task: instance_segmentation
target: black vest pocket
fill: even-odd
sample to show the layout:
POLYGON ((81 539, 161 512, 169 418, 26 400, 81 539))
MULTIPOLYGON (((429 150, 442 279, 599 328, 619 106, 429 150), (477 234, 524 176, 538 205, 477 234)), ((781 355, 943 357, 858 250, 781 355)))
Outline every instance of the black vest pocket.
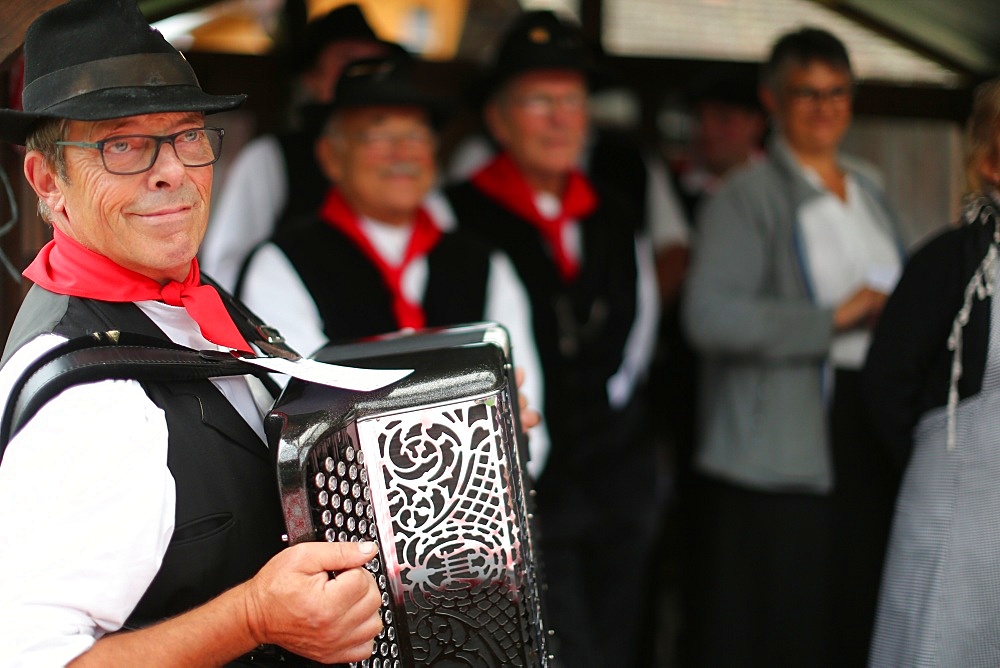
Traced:
POLYGON ((178 614, 198 605, 217 595, 235 583, 230 581, 231 562, 237 549, 237 520, 229 513, 215 513, 185 523, 175 529, 174 536, 165 554, 159 571, 140 601, 128 622, 129 627, 142 627, 165 617, 178 614))

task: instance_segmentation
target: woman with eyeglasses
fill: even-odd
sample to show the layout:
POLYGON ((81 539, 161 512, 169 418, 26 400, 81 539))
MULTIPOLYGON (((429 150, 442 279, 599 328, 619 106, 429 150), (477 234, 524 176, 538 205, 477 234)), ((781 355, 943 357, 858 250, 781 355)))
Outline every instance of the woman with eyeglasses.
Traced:
POLYGON ((693 665, 783 666, 862 665, 865 661, 894 489, 890 468, 875 450, 860 402, 859 379, 873 325, 897 274, 903 254, 896 219, 877 184, 839 151, 851 121, 854 79, 846 47, 829 32, 807 28, 780 37, 762 71, 761 99, 776 128, 765 160, 737 174, 702 208, 682 316, 693 345, 701 354, 700 430, 694 465, 702 475, 697 562, 703 569, 691 616, 693 665))

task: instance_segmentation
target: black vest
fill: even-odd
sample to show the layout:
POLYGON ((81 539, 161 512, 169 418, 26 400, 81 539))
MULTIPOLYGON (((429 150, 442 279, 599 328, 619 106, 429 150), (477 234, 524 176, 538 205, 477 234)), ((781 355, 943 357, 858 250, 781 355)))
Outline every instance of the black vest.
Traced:
MULTIPOLYGON (((176 483, 175 529, 160 569, 125 626, 140 627, 180 613, 205 602, 253 576, 266 561, 283 547, 281 536, 284 531, 273 460, 263 442, 210 380, 167 383, 142 383, 147 395, 165 413, 168 430, 168 467, 176 483)), ((28 293, 8 340, 6 356, 29 339, 47 331, 73 338, 98 331, 116 330, 166 338, 150 319, 131 303, 111 303, 56 295, 35 285, 28 293)), ((227 303, 239 326, 241 316, 227 303)))
MULTIPOLYGON (((360 338, 400 329, 392 309, 392 296, 378 269, 348 237, 321 220, 313 219, 303 223, 296 223, 276 235, 274 242, 286 255, 310 293, 324 323, 324 333, 332 341, 360 338)), ((483 320, 489 271, 489 249, 466 232, 444 233, 428 255, 428 279, 422 302, 427 326, 435 327, 483 320)))
POLYGON ((449 188, 446 193, 462 226, 509 254, 530 295, 534 334, 545 377, 545 410, 552 448, 545 474, 587 464, 614 441, 619 441, 632 426, 623 424, 607 401, 607 381, 621 365, 628 334, 636 315, 637 272, 633 234, 639 227, 637 211, 627 200, 595 183, 600 203, 595 213, 581 221, 583 260, 578 276, 572 284, 563 283, 546 245, 536 228, 466 182, 449 188))

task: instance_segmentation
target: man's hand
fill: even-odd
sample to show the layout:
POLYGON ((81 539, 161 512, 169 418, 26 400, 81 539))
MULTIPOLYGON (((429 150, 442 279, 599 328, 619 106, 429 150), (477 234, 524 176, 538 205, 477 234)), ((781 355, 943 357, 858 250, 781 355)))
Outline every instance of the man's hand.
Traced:
POLYGON ((293 546, 275 555, 245 587, 247 621, 254 639, 261 643, 276 644, 305 657, 325 663, 343 663, 360 661, 369 657, 373 650, 373 640, 383 627, 378 613, 381 599, 375 580, 362 566, 375 555, 375 545, 371 543, 337 543, 311 542, 293 546), (327 573, 332 571, 338 573, 332 580, 327 573))
MULTIPOLYGON (((526 431, 531 428, 541 423, 541 416, 539 412, 528 407, 528 399, 523 394, 519 393, 519 409, 522 428, 526 431)), ((516 383, 519 388, 522 384, 524 379, 525 373, 523 368, 517 367, 515 370, 515 377, 516 383)))

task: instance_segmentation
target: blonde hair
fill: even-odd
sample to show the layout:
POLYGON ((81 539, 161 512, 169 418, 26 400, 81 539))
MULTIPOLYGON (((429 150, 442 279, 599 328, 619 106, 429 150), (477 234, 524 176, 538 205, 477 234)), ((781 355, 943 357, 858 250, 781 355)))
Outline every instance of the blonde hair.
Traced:
POLYGON ((974 91, 972 110, 967 124, 965 136, 965 171, 967 195, 975 195, 997 188, 1000 184, 991 181, 982 174, 982 167, 987 160, 994 160, 1000 170, 1000 153, 998 147, 1000 140, 1000 79, 995 79, 981 84, 974 91))

